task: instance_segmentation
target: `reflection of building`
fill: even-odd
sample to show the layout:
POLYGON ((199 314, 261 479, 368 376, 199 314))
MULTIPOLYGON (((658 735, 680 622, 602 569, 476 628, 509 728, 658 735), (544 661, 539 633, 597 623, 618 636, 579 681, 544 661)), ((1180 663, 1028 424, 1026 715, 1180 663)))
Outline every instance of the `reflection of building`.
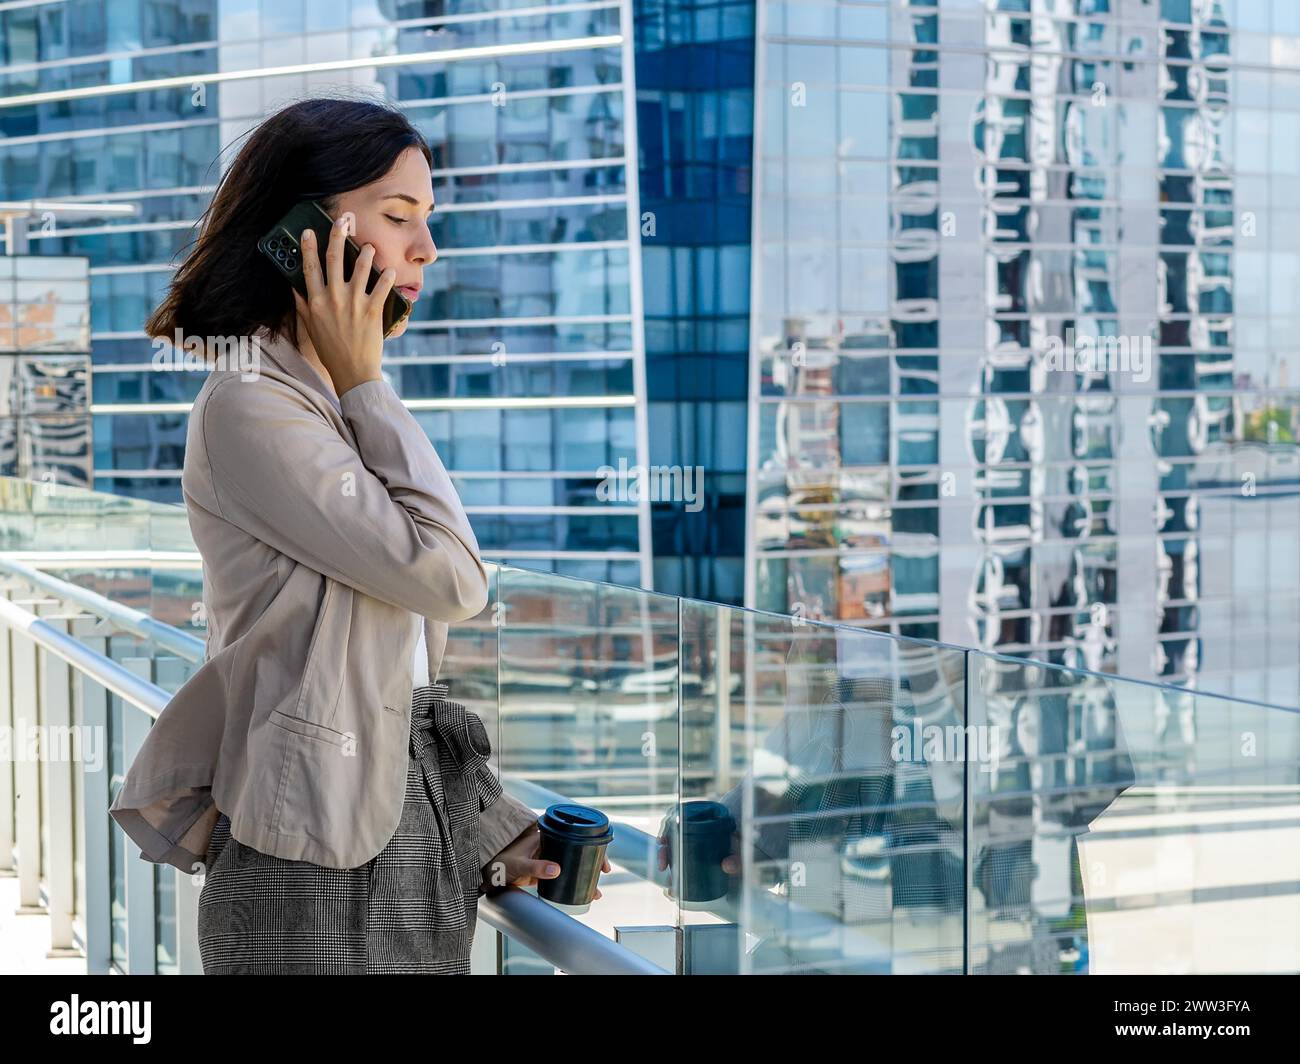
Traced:
POLYGON ((80 257, 0 256, 0 474, 48 483, 89 486, 92 477, 90 419, 88 408, 90 377, 89 287, 88 262, 80 257))
POLYGON ((1292 288, 1291 149, 1300 127, 1288 103, 1288 69, 1240 65, 1239 55, 1270 55, 1267 11, 1229 26, 1223 3, 1179 1, 1157 5, 1030 4, 1025 12, 917 5, 759 4, 751 368, 748 605, 835 619, 1139 677, 1208 682, 1205 639, 1217 639, 1212 687, 1276 701, 1299 703, 1300 512, 1277 494, 1291 489, 1271 472, 1250 495, 1239 482, 1201 479, 1209 455, 1257 440, 1293 451, 1300 401, 1285 373, 1291 301, 1268 296, 1292 288), (1229 631, 1236 617, 1249 617, 1249 630, 1229 631), (886 572, 888 587, 863 578, 886 572), (1102 365, 1072 357, 1094 351, 1102 365))

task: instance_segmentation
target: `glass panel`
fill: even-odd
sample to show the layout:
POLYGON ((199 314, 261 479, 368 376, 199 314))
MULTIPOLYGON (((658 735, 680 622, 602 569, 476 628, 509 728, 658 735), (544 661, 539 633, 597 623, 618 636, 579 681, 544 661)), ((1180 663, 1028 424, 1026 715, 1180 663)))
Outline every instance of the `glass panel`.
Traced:
POLYGON ((971 724, 995 735, 999 754, 992 771, 971 771, 971 971, 977 973, 1092 974, 1278 972, 1300 969, 1300 899, 1295 893, 1300 845, 1297 814, 1300 712, 1108 676, 971 652, 971 724))
POLYGON ((963 965, 963 789, 964 653, 945 646, 682 599, 682 804, 662 834, 671 858, 686 944, 699 935, 698 953, 686 950, 688 974, 725 971, 747 974, 961 973, 963 965), (695 818, 711 810, 731 822, 732 873, 710 886, 716 853, 706 849, 706 834, 689 830, 695 818), (921 741, 932 727, 954 741, 927 751, 921 741), (726 894, 707 904, 697 902, 725 883, 726 894))
MULTIPOLYGON (((608 855, 614 873, 602 876, 602 898, 576 917, 613 939, 622 927, 660 928, 659 943, 671 941, 676 909, 651 876, 657 856, 652 831, 679 798, 679 600, 634 589, 501 566, 496 610, 499 698, 498 745, 502 780, 509 791, 541 813, 554 802, 572 801, 601 810, 617 828, 608 855)), ((669 968, 675 948, 666 946, 669 968)))
MULTIPOLYGON (((1300 711, 805 619, 763 613, 494 564, 492 604, 480 618, 453 626, 441 674, 489 725, 497 767, 508 790, 540 812, 557 800, 601 809, 616 826, 600 900, 575 918, 682 973, 1083 973, 1289 971, 1300 970, 1299 819, 1300 711)), ((182 508, 0 477, 0 546, 6 566, 33 564, 172 625, 165 647, 121 630, 105 640, 112 660, 146 662, 157 685, 175 691, 203 655, 202 574, 182 508)), ((126 964, 125 847, 114 829, 107 850, 109 898, 78 898, 83 919, 110 918, 112 957, 126 964)), ((162 973, 177 967, 174 879, 157 869, 154 962, 162 973)), ((822 570, 802 563, 773 574, 810 613, 823 608, 822 570)), ((127 708, 109 699, 110 801, 122 779, 127 708)), ((913 587, 892 589, 925 610, 937 559, 919 553, 913 587)), ((539 971, 539 959, 507 943, 506 972, 539 971)))

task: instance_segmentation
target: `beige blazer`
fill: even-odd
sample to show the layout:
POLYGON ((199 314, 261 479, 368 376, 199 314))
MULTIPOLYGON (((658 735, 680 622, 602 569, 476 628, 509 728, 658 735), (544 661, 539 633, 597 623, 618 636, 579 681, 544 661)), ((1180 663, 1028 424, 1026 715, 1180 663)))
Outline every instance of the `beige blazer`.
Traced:
MULTIPOLYGON (((429 438, 386 380, 365 381, 336 398, 322 377, 286 338, 270 341, 262 329, 253 336, 259 363, 252 377, 237 365, 212 369, 192 406, 181 485, 190 527, 203 562, 207 650, 204 662, 175 694, 149 732, 109 812, 140 848, 142 859, 191 871, 204 860, 216 818, 227 813, 233 838, 264 853, 339 868, 357 867, 376 855, 393 835, 401 815, 407 770, 413 655, 418 632, 411 613, 424 617, 430 681, 437 679, 450 624, 476 617, 486 607, 490 583, 457 492, 429 438)), ((533 810, 505 794, 481 813, 480 858, 483 866, 537 820, 533 810)))

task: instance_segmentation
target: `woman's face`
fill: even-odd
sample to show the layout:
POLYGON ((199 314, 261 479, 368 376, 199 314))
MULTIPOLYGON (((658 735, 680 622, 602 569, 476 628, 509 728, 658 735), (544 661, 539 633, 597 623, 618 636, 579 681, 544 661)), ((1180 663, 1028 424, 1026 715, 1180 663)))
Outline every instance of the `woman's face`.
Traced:
MULTIPOLYGON (((350 210, 355 215, 355 225, 350 234, 360 248, 369 242, 375 249, 373 264, 378 272, 390 267, 396 271, 394 286, 414 304, 421 291, 423 268, 435 261, 438 254, 426 222, 433 208, 430 169, 422 153, 417 148, 409 148, 401 154, 388 174, 372 183, 339 195, 332 213, 335 218, 350 210)), ((410 318, 403 320, 390 335, 390 339, 402 335, 410 318)))

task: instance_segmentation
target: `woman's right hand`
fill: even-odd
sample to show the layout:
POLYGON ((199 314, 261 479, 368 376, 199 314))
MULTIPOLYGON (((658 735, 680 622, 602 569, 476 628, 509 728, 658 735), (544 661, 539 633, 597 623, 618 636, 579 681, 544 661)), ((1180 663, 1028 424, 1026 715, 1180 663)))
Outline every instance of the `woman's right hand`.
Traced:
MULTIPOLYGON (((534 823, 497 854, 484 868, 484 877, 481 885, 484 890, 506 885, 521 887, 536 886, 541 879, 553 879, 560 875, 561 870, 558 864, 540 859, 541 845, 540 827, 534 823)), ((601 871, 607 873, 613 871, 607 857, 603 861, 601 871)), ((593 900, 599 900, 603 895, 598 886, 593 895, 593 900)))
POLYGON ((392 268, 385 269, 371 293, 365 291, 374 256, 374 246, 368 243, 362 246, 349 281, 343 281, 343 261, 346 236, 352 223, 352 212, 345 212, 335 220, 326 251, 326 270, 322 277, 314 231, 305 230, 300 238, 303 254, 303 266, 308 295, 306 300, 294 289, 295 301, 317 356, 327 371, 338 395, 365 381, 383 379, 380 369, 383 339, 383 307, 397 275, 392 268))

